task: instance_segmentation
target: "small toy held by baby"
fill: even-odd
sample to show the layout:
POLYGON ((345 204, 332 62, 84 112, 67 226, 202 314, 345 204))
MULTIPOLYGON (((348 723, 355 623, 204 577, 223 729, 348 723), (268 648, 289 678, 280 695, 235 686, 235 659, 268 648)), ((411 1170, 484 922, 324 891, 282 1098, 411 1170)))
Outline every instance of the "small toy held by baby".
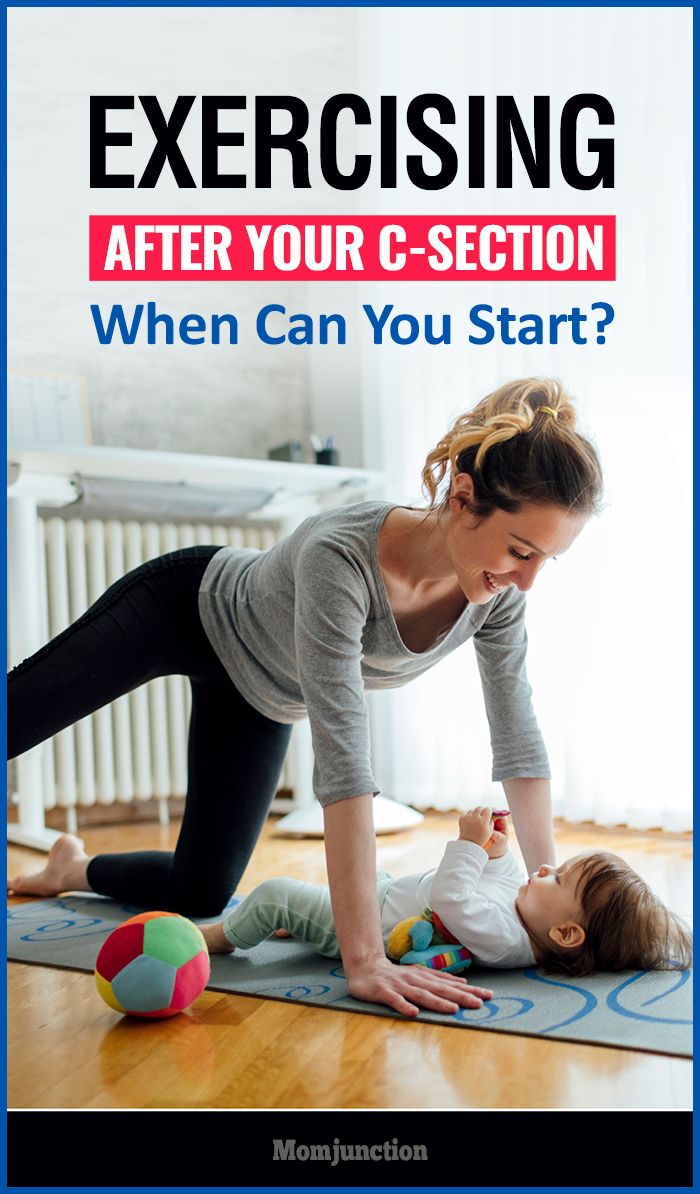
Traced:
POLYGON ((463 946, 445 929, 436 913, 426 907, 422 915, 405 918, 389 934, 386 947, 387 956, 393 961, 406 965, 417 964, 451 973, 459 973, 471 966, 471 952, 463 946))
MULTIPOLYGON (((494 831, 503 833, 506 832, 505 818, 510 815, 510 810, 493 810, 492 815, 494 826, 494 831)), ((486 851, 493 843, 494 839, 492 835, 483 846, 486 851)))

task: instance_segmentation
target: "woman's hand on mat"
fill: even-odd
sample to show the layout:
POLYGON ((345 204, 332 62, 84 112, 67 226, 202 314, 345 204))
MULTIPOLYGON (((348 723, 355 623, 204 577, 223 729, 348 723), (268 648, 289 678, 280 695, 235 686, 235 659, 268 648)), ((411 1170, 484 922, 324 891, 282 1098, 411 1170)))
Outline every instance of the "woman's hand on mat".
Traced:
POLYGON ((384 1004, 403 1015, 415 1017, 421 1009, 453 1015, 460 1007, 477 1008, 494 994, 491 990, 468 985, 463 977, 434 971, 419 965, 401 966, 381 956, 351 970, 345 966, 350 994, 357 999, 384 1004))

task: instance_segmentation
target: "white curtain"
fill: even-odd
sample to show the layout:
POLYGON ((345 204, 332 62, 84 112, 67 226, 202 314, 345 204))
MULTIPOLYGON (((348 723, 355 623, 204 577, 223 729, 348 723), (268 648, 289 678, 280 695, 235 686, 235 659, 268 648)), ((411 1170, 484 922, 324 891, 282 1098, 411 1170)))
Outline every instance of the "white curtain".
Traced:
MULTIPOLYGON (((364 347, 362 359, 367 463, 384 468, 392 501, 419 502, 419 477, 425 456, 454 416, 509 378, 555 374, 576 397, 582 430, 591 435, 602 456, 606 485, 606 512, 591 521, 567 556, 548 564, 528 598, 529 671, 537 712, 552 761, 555 814, 575 820, 679 830, 691 827, 691 586, 690 195, 690 17, 683 9, 403 9, 397 30, 397 10, 368 10, 361 49, 365 94, 398 94, 401 100, 428 89, 450 95, 465 113, 467 94, 514 94, 525 112, 532 94, 551 94, 553 109, 576 91, 597 91, 609 97, 616 114, 616 186, 581 195, 556 180, 556 156, 551 190, 471 191, 458 179, 448 191, 425 195, 407 186, 397 193, 375 191, 367 208, 381 213, 599 212, 617 215, 617 282, 613 283, 378 284, 364 287, 361 300, 417 314, 451 312, 460 338, 448 346, 364 347), (599 301, 611 303, 617 312, 604 345, 473 346, 466 343, 465 315, 476 301, 509 306, 514 312, 558 312, 599 301)), ((371 699, 375 730, 375 766, 387 794, 419 806, 462 807, 469 801, 502 799, 490 778, 490 745, 473 650, 468 645, 413 685, 371 699)))

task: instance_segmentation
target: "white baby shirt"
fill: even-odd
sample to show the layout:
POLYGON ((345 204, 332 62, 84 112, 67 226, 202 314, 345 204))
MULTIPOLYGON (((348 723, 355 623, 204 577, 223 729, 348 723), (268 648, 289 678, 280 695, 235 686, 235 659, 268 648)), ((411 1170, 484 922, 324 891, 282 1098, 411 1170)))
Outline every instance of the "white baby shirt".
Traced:
POLYGON ((472 842, 457 840, 448 843, 439 867, 428 872, 397 878, 388 888, 382 909, 381 922, 385 941, 392 928, 404 918, 422 913, 425 907, 431 908, 456 939, 470 950, 474 961, 497 968, 516 968, 535 964, 536 960, 527 934, 515 911, 515 901, 519 888, 525 879, 509 850, 500 858, 491 860, 481 847, 472 842))

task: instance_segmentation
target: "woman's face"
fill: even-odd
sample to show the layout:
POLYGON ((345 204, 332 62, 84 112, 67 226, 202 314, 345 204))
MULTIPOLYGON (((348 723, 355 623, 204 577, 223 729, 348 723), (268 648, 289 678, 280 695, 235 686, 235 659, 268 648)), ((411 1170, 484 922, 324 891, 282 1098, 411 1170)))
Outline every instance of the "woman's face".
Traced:
POLYGON ((522 591, 530 590, 546 560, 562 555, 573 543, 587 521, 587 515, 568 513, 557 505, 525 503, 516 514, 498 510, 480 520, 473 516, 463 502, 473 497, 473 480, 468 474, 459 474, 453 481, 450 508, 451 519, 449 544, 452 566, 461 589, 469 602, 483 605, 512 584, 522 591))

